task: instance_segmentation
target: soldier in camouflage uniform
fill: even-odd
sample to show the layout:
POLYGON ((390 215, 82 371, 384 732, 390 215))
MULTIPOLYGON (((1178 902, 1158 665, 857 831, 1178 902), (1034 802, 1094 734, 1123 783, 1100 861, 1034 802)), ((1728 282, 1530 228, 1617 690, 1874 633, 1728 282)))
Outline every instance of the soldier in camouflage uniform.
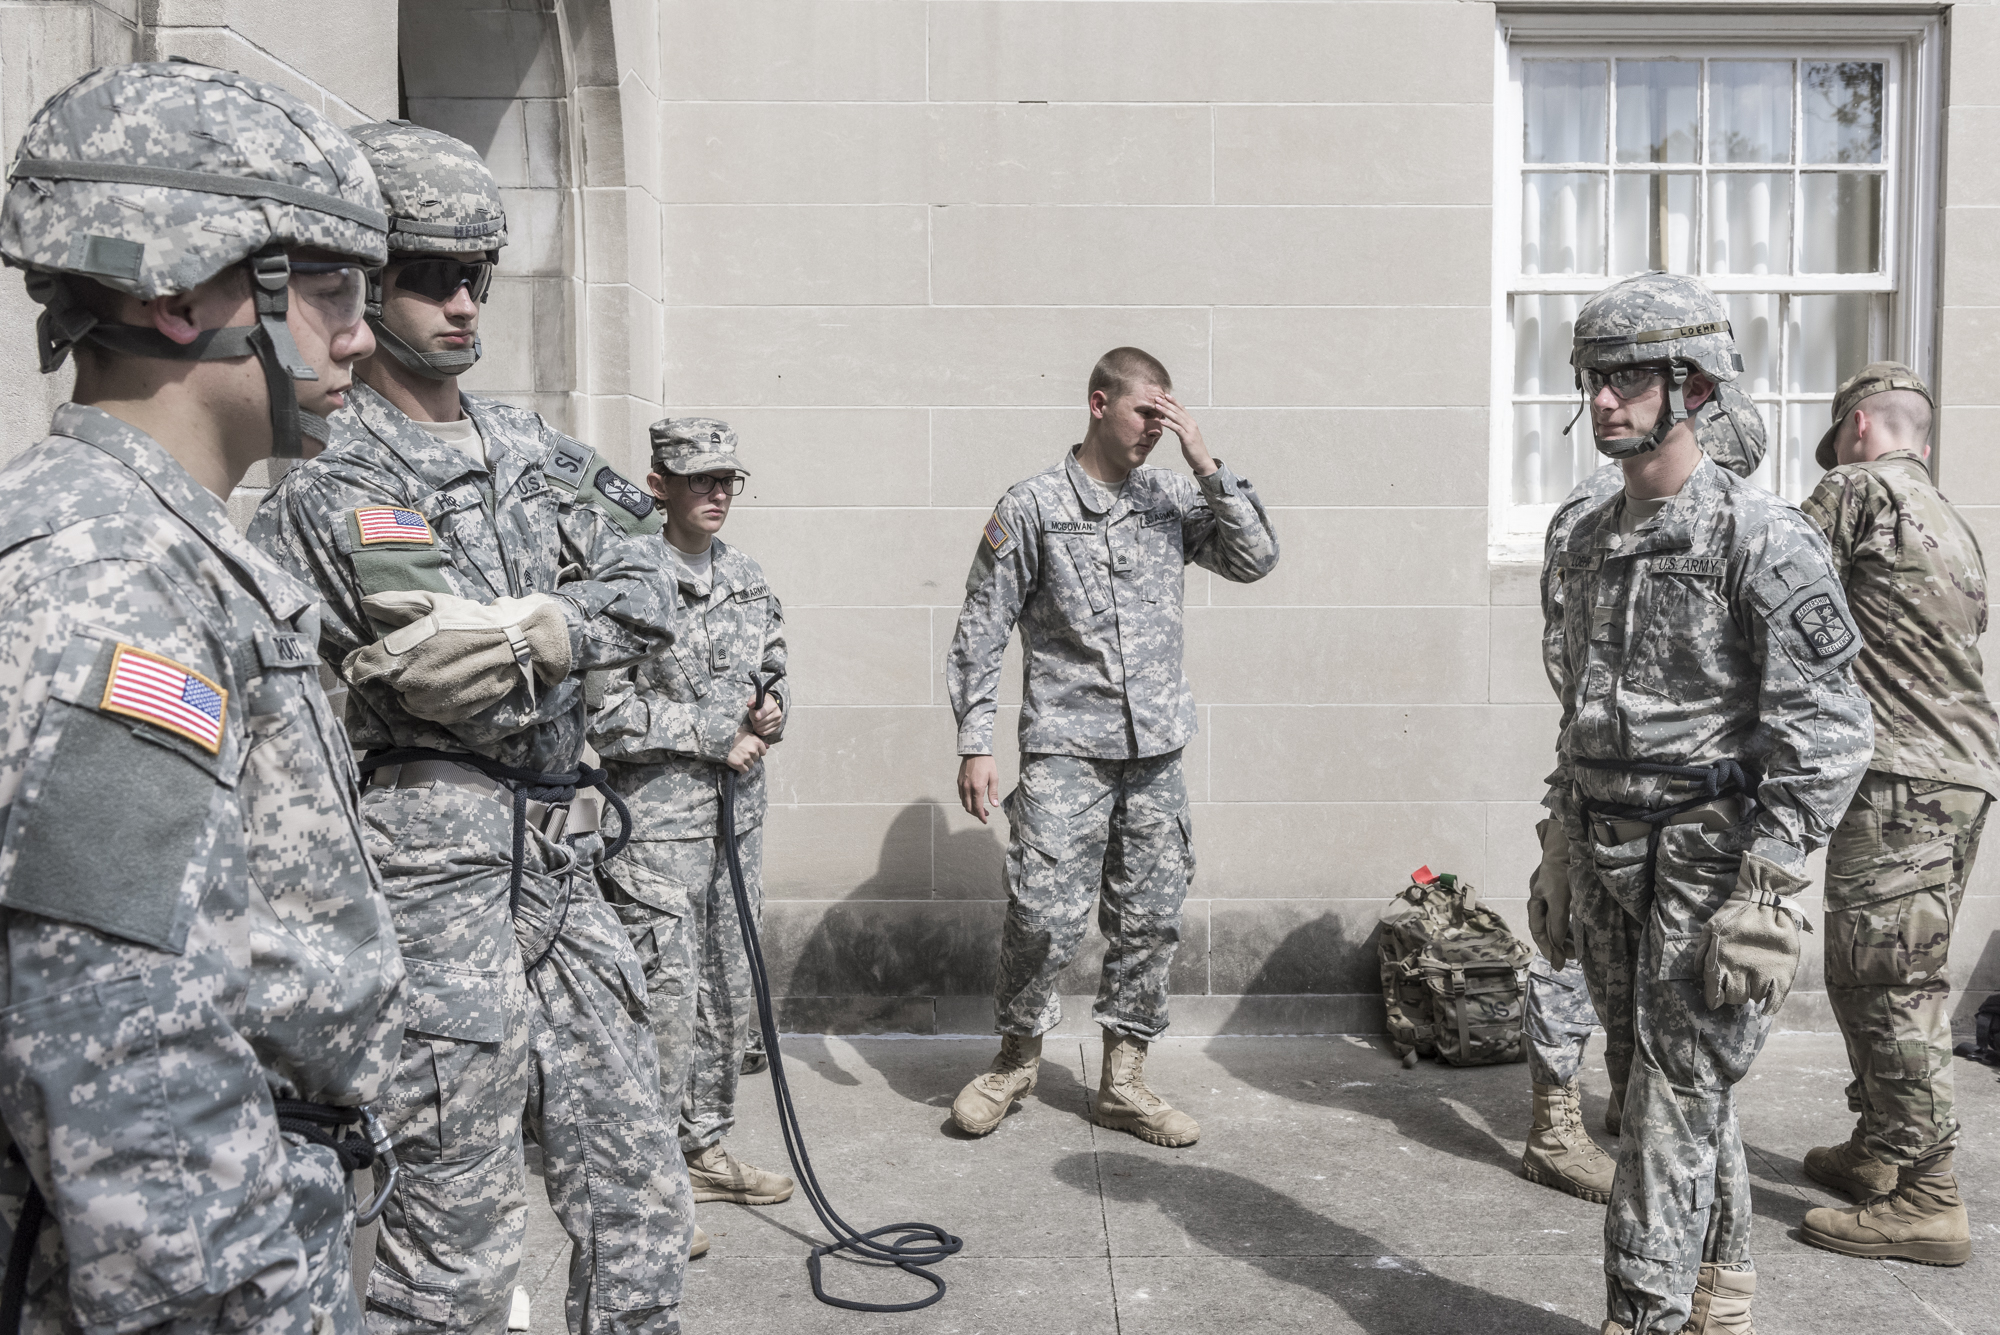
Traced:
POLYGON ((1877 362, 1842 384, 1817 459, 1829 471, 1804 507, 1828 537, 1862 641, 1853 672, 1872 705, 1876 736, 1867 774, 1829 846, 1824 950, 1829 998, 1846 1041, 1854 1078, 1846 1092, 1858 1121, 1847 1144, 1810 1149, 1804 1161, 1809 1177, 1853 1195, 1859 1208, 1810 1210, 1802 1228, 1806 1241, 1842 1253, 1956 1266, 1971 1256, 1969 1221, 1951 1166, 1956 1141, 1947 959, 1954 922, 1993 794, 2000 794, 2000 722, 1986 692, 1978 641, 1989 621, 1984 563, 1974 534, 1932 481, 1926 465, 1932 416, 1931 392, 1907 366, 1877 362))
POLYGON ((1858 640, 1823 538, 1796 508, 1704 459, 1686 419, 1739 370, 1723 303, 1694 279, 1649 273, 1611 285, 1578 312, 1573 355, 1599 450, 1623 464, 1624 491, 1581 515, 1554 561, 1562 584, 1562 652, 1557 676, 1566 719, 1547 802, 1563 833, 1534 882, 1531 924, 1546 956, 1567 953, 1550 929, 1569 924, 1607 1037, 1607 1063, 1625 1091, 1619 1158, 1606 1219, 1607 1335, 1747 1330, 1756 1277, 1748 1249, 1751 1202, 1732 1089, 1747 1073, 1795 974, 1805 855, 1825 841, 1863 772, 1873 735, 1864 698, 1845 672, 1858 640))
POLYGON ((1103 1065, 1093 1112, 1099 1123, 1165 1146, 1192 1144, 1199 1125, 1149 1089, 1142 1075, 1147 1045, 1168 1027, 1168 973, 1194 863, 1181 751, 1196 730, 1195 707, 1182 667, 1184 567, 1192 561, 1236 583, 1254 582, 1276 566, 1278 541, 1255 490, 1209 454, 1199 430, 1173 396, 1166 368, 1138 348, 1118 348, 1101 358, 1089 379, 1087 436, 1055 466, 1009 489, 986 525, 966 583, 966 597, 947 661, 948 688, 958 728, 960 802, 983 823, 999 792, 991 743, 1003 653, 1018 621, 1025 651, 1025 696, 1020 721, 1021 777, 1005 804, 1011 830, 1006 866, 1008 893, 996 994, 1000 1055, 956 1098, 952 1119, 971 1135, 988 1133, 1037 1081, 1042 1035, 1060 1022, 1057 977, 1079 949, 1093 902, 1108 949, 1093 1015, 1104 1031, 1103 1065), (1175 432, 1194 478, 1142 465, 1168 429, 1175 432))
POLYGON ((75 399, 57 410, 49 436, 0 473, 0 738, 0 810, 11 811, 0 852, 5 1018, 0 1050, 2 1250, 25 1265, 25 1307, 0 1312, 11 1328, 38 1332, 157 1329, 358 1335, 362 1322, 351 1279, 353 1133, 336 1140, 322 1126, 353 1122, 393 1072, 404 1016, 400 956, 379 880, 364 848, 352 759, 315 674, 316 600, 236 533, 222 500, 256 459, 303 449, 298 414, 330 412, 372 342, 361 316, 365 268, 382 262, 386 224, 371 169, 348 136, 285 92, 230 72, 176 62, 96 70, 47 102, 26 130, 0 216, 0 250, 45 308, 39 333, 45 372, 77 351, 75 399))
POLYGON ((728 423, 704 417, 658 421, 651 428, 653 470, 647 480, 668 518, 664 535, 678 583, 680 636, 669 651, 615 673, 592 676, 592 742, 631 809, 638 836, 622 861, 601 869, 607 898, 617 905, 646 968, 665 1102, 680 1114, 680 1139, 696 1200, 762 1205, 790 1199, 793 1180, 735 1159, 720 1143, 731 1127, 755 1002, 720 829, 718 774, 724 764, 737 772, 733 813, 738 857, 754 912, 761 908, 761 828, 767 803, 764 753, 781 739, 790 691, 779 680, 754 712, 758 683, 784 674, 786 658, 782 608, 756 560, 717 537, 746 472, 728 423))
MULTIPOLYGON (((1615 1163, 1590 1137, 1583 1123, 1577 1079, 1589 1036, 1599 1024, 1580 961, 1574 957, 1566 921, 1557 932, 1544 920, 1537 927, 1559 953, 1531 960, 1524 1006, 1524 1021, 1533 1094, 1533 1121, 1522 1160, 1526 1178, 1599 1204, 1608 1202, 1615 1163)), ((1543 661, 1552 686, 1560 695, 1563 654, 1562 586, 1555 560, 1579 519, 1624 489, 1624 472, 1617 463, 1606 463, 1577 485, 1560 505, 1546 530, 1540 593, 1544 612, 1543 661)), ((1708 400, 1691 410, 1690 423, 1701 452, 1742 478, 1755 473, 1766 453, 1764 421, 1755 404, 1732 385, 1724 382, 1708 400)), ((1619 1132, 1629 1047, 1618 1064, 1606 1118, 1606 1130, 1615 1138, 1619 1132)), ((1563 850, 1562 833, 1550 817, 1537 828, 1545 850, 1563 850)), ((1567 863, 1559 862, 1549 868, 1560 897, 1566 900, 1567 863)))
POLYGON ((470 147, 433 131, 394 121, 355 129, 390 205, 390 257, 371 320, 381 341, 320 459, 292 471, 261 505, 251 534, 327 601, 319 651, 348 681, 348 731, 372 776, 362 804, 410 969, 414 994, 400 1073, 385 1103, 407 1177, 385 1216, 366 1296, 376 1332, 501 1331, 524 1237, 523 1109, 557 1215, 574 1241, 566 1315, 573 1331, 675 1331, 689 1208, 684 1167, 660 1098, 641 970, 617 916, 595 891, 592 803, 574 796, 585 739, 584 673, 636 661, 671 641, 672 614, 651 499, 590 451, 529 412, 458 392, 456 377, 477 356, 477 319, 506 226, 494 179, 470 147))

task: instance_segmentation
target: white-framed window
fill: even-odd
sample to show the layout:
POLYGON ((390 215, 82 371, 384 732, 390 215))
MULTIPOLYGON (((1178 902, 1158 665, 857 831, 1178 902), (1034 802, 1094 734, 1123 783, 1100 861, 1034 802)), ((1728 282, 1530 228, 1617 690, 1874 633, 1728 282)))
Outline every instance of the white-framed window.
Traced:
POLYGON ((1735 384, 1754 399, 1765 416, 1770 452, 1754 480, 1797 501, 1807 495, 1821 472, 1812 457, 1839 381, 1870 360, 1894 355, 1928 375, 1933 303, 1929 285, 1935 191, 1935 64, 1918 33, 1835 31, 1802 19, 1793 31, 1729 32, 1595 31, 1582 16, 1566 15, 1567 24, 1527 31, 1502 21, 1503 83, 1496 125, 1495 333, 1492 541, 1498 559, 1539 559, 1542 533, 1557 503, 1601 462, 1584 419, 1563 434, 1581 403, 1568 361, 1575 312, 1591 295, 1619 277, 1652 269, 1696 275, 1724 297, 1745 371, 1735 384))

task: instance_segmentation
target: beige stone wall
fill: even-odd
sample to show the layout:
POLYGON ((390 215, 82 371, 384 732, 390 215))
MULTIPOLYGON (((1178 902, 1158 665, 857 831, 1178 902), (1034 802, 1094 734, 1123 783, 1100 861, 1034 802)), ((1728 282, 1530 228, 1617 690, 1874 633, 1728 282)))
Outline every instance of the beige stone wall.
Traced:
MULTIPOLYGON (((1279 570, 1249 588, 1190 571, 1187 650, 1203 729, 1188 753, 1200 866, 1174 977, 1178 1028, 1232 1031, 1371 1027, 1376 983, 1369 938, 1377 908, 1419 862, 1465 874, 1518 923, 1555 713, 1536 658, 1535 570, 1488 564, 1487 537, 1496 10, 1460 0, 659 0, 343 0, 302 14, 289 0, 0 4, 0 137, 11 143, 32 106, 93 62, 145 51, 219 60, 290 86, 343 122, 396 114, 399 78, 413 118, 468 137, 489 156, 507 194, 513 231, 473 388, 535 407, 636 471, 646 423, 666 413, 713 413, 736 423, 754 476, 727 533, 763 562, 788 609, 798 713, 772 763, 767 938, 794 1025, 983 1029, 1000 917, 1002 835, 956 810, 954 736, 940 671, 979 528, 998 494, 1080 437, 1084 375, 1105 347, 1134 342, 1163 357, 1216 452, 1260 486, 1285 546, 1279 570)), ((2000 422, 2000 272, 1986 231, 2000 225, 2000 182, 1981 149, 2000 114, 2000 13, 1965 3, 1951 9, 1938 330, 1946 489, 2000 541, 2000 475, 1984 443, 2000 422)), ((38 377, 21 334, 0 342, 0 452, 23 447, 63 388, 38 377)), ((2000 987, 2000 859, 1989 855, 1964 916, 1957 968, 1973 994, 2000 987)), ((1810 965, 1791 1023, 1822 1022, 1810 965)), ((27 302, 0 282, 0 321, 24 330, 27 302)), ((1003 783, 1015 766, 1009 710, 1001 716, 1003 783)), ((1094 987, 1094 950, 1068 980, 1078 994, 1094 987)))

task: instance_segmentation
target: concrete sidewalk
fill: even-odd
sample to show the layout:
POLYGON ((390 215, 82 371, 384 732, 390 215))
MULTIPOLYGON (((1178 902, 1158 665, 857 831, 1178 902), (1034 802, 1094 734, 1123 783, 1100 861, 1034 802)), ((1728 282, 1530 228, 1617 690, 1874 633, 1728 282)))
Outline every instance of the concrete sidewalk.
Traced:
MULTIPOLYGON (((1093 1126, 1084 1115, 1099 1056, 1096 1041, 1049 1040, 1039 1090, 985 1140, 962 1138, 945 1121, 952 1095, 993 1053, 993 1039, 879 1039, 802 1036, 785 1039, 787 1071, 822 1182, 845 1219, 862 1229, 911 1218, 940 1224, 965 1238, 965 1252, 939 1267, 950 1289, 939 1305, 917 1314, 864 1315, 817 1304, 804 1265, 809 1240, 823 1237, 802 1196, 776 1207, 699 1206, 714 1249, 689 1267, 683 1315, 687 1335, 881 1331, 919 1333, 1365 1332, 1370 1335, 1596 1331, 1603 1312, 1600 1208, 1526 1183, 1517 1168, 1530 1108, 1526 1067, 1403 1069, 1379 1039, 1190 1038, 1157 1044, 1147 1066, 1152 1084, 1203 1122, 1203 1140, 1187 1150, 1164 1150, 1093 1126)), ((1844 1053, 1837 1035, 1776 1036, 1739 1093, 1740 1116, 1756 1182, 1757 1329, 1764 1335, 2000 1332, 2000 1090, 1993 1069, 1955 1063, 1965 1144, 1957 1162, 1974 1221, 1975 1259, 1958 1270, 1851 1260, 1810 1248, 1795 1236, 1806 1209, 1839 1201, 1804 1179, 1803 1152, 1847 1136, 1844 1053)), ((535 1332, 560 1332, 568 1244, 533 1189, 530 1252, 520 1281, 531 1291, 535 1332)), ((746 1080, 744 1118, 729 1145, 759 1166, 785 1167, 767 1079, 746 1080)), ((925 1291, 919 1279, 829 1261, 828 1286, 864 1301, 904 1301, 925 1291)), ((1586 1116, 1600 1129, 1607 1085, 1595 1048, 1586 1075, 1586 1116)))

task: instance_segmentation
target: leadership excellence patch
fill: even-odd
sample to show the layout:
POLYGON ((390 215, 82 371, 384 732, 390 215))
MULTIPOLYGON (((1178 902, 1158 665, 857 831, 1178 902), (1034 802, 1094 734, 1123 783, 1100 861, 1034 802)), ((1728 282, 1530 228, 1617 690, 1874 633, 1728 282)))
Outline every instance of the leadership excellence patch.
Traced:
POLYGON ((383 542, 418 543, 435 546, 434 536, 426 519, 416 511, 402 508, 381 506, 357 508, 355 512, 361 544, 366 545, 383 542))
POLYGON ((219 753, 226 715, 228 692, 210 679, 163 656, 120 643, 116 649, 100 710, 132 717, 186 737, 212 754, 219 753))
POLYGON ((984 528, 985 537, 993 551, 997 553, 1011 540, 1011 536, 1001 523, 996 512, 989 519, 984 528))

